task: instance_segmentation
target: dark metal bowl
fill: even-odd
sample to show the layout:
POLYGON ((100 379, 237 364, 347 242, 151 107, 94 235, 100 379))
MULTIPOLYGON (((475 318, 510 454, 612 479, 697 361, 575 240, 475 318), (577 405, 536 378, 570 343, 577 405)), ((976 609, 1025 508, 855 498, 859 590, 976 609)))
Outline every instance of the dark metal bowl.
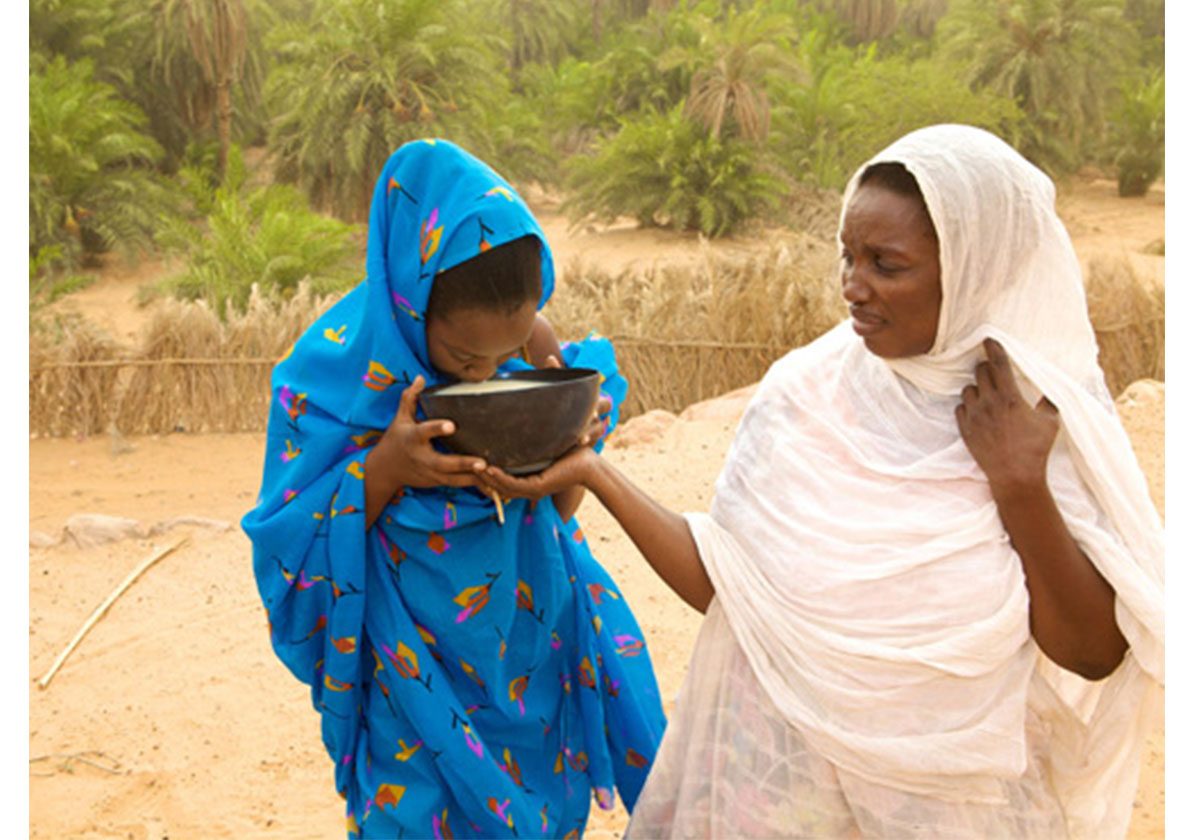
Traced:
POLYGON ((595 411, 599 396, 600 376, 598 371, 582 368, 547 369, 514 372, 501 378, 542 383, 538 388, 471 394, 441 393, 454 386, 443 384, 420 394, 419 403, 428 419, 449 419, 456 424, 455 434, 438 439, 454 452, 480 457, 514 475, 537 473, 576 445, 595 411))

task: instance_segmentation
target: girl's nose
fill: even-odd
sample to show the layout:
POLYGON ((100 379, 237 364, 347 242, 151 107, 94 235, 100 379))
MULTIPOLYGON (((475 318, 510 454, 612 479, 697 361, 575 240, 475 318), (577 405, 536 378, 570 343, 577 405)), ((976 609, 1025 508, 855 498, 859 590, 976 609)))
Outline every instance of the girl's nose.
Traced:
POLYGON ((461 378, 466 381, 476 383, 487 381, 495 375, 497 368, 494 366, 476 366, 464 372, 461 378))

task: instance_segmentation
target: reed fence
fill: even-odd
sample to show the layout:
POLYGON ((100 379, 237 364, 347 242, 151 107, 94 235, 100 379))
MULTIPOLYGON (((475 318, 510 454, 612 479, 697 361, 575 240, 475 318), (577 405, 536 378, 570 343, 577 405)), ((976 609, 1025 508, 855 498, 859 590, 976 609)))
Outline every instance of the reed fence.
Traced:
MULTIPOLYGON (((611 276, 582 265, 567 266, 547 313, 562 338, 577 338, 594 329, 612 340, 630 389, 624 414, 627 419, 656 407, 678 412, 689 405, 758 381, 776 358, 818 336, 844 316, 829 271, 829 254, 804 242, 776 243, 754 258, 733 259, 704 254, 698 265, 657 268, 611 276)), ((334 301, 303 291, 282 304, 253 296, 247 312, 220 317, 201 303, 162 304, 136 349, 124 347, 83 321, 36 322, 30 330, 30 432, 38 436, 91 435, 114 430, 125 435, 183 432, 261 432, 268 414, 270 369, 309 324, 334 301)), ((1114 397, 1136 378, 1164 379, 1164 296, 1161 286, 1144 280, 1127 261, 1108 259, 1088 266, 1089 307, 1100 350, 1100 361, 1114 397)))

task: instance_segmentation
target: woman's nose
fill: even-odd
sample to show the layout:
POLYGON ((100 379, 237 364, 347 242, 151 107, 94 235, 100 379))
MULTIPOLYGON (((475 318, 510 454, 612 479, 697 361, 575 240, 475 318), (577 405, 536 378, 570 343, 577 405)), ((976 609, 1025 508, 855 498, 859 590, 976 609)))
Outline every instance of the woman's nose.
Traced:
POLYGON ((863 303, 870 297, 870 286, 862 280, 860 271, 853 265, 842 267, 841 276, 842 297, 849 303, 863 303))

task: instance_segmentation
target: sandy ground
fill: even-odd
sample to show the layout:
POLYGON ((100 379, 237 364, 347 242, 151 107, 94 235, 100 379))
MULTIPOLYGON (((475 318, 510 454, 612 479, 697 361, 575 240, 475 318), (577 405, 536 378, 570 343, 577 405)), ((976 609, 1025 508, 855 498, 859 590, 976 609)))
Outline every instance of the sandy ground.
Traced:
MULTIPOLYGON (((29 677, 40 677, 98 603, 143 559, 187 536, 189 541, 141 577, 97 624, 45 690, 30 687, 30 834, 40 838, 330 838, 344 836, 342 811, 306 688, 291 678, 270 649, 250 566, 250 543, 235 525, 257 494, 263 455, 260 434, 30 441, 30 531, 55 538, 73 514, 96 513, 135 519, 146 529, 184 515, 229 523, 229 530, 187 525, 85 548, 70 541, 30 549, 29 677)), ((704 510, 746 397, 745 392, 693 407, 679 417, 654 412, 620 429, 607 456, 656 497, 675 510, 704 510)), ((608 515, 590 499, 579 512, 593 550, 617 580, 643 623, 668 709, 682 681, 700 618, 661 585, 608 515)), ((1118 201, 1110 184, 1092 183, 1064 191, 1059 207, 1083 254, 1117 249, 1161 273, 1161 258, 1139 253, 1162 234, 1162 191, 1133 202, 1118 201)), ((543 216, 548 234, 564 259, 576 256, 616 268, 638 261, 692 258, 695 238, 622 226, 571 233, 558 217, 543 216)), ((124 337, 136 332, 145 314, 132 305, 137 284, 161 271, 161 266, 111 267, 103 281, 62 302, 124 337)), ((1141 383, 1120 406, 1159 511, 1163 510, 1163 388, 1141 383)), ((1160 727, 1147 741, 1131 839, 1162 838, 1164 735, 1160 727)), ((588 838, 618 837, 626 821, 620 807, 610 815, 593 811, 588 838)))

